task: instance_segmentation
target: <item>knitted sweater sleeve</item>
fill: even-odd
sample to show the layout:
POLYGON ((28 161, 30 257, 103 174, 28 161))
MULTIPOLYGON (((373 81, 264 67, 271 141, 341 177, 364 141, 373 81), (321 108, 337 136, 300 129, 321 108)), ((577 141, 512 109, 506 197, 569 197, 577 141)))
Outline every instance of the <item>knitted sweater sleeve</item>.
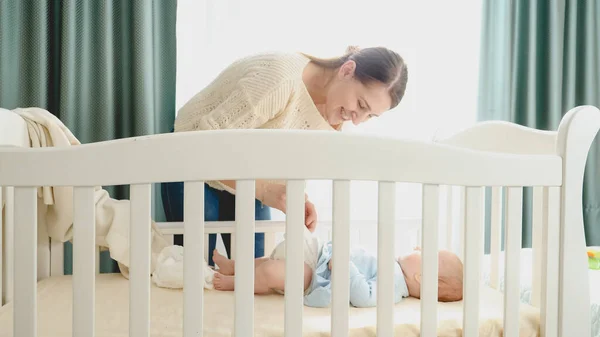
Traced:
POLYGON ((214 91, 211 96, 218 96, 220 99, 204 99, 200 97, 191 102, 180 111, 181 117, 176 123, 176 130, 181 131, 232 129, 257 129, 275 117, 285 108, 293 92, 294 85, 293 81, 288 79, 266 84, 258 79, 243 78, 226 91, 214 91))

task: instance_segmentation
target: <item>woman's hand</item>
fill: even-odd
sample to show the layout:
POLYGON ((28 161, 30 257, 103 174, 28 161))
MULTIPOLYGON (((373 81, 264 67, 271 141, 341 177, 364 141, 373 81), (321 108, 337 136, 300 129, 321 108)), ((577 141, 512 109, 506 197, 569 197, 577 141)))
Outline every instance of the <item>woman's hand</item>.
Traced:
POLYGON ((284 213, 286 213, 286 186, 278 184, 266 184, 263 188, 261 194, 257 196, 260 201, 264 204, 272 208, 278 209, 284 213))
MULTIPOLYGON (((264 187, 262 195, 258 197, 265 205, 277 209, 286 214, 287 199, 286 196, 286 186, 279 184, 268 184, 264 187)), ((317 219, 316 209, 313 203, 308 200, 308 196, 305 193, 305 224, 311 233, 316 229, 317 219)))

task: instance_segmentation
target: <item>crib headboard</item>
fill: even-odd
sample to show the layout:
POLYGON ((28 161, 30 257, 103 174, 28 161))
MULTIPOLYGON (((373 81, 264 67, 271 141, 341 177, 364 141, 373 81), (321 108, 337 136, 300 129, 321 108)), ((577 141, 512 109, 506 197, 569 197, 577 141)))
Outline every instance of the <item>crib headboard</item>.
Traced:
MULTIPOLYGON (((11 279, 13 248, 13 227, 8 225, 12 223, 13 211, 13 187, 0 185, 0 306, 10 299, 12 291, 12 277, 11 279), (5 218, 7 224, 3 224, 5 218)), ((28 134, 24 120, 19 116, 8 110, 0 108, 0 147, 29 147, 29 139, 28 134)))
MULTIPOLYGON (((131 138, 64 148, 25 149, 0 147, 0 186, 14 186, 14 222, 20 227, 15 233, 14 298, 15 335, 30 336, 36 332, 36 243, 36 187, 41 186, 74 186, 74 304, 73 332, 82 335, 89 333, 94 321, 94 252, 90 247, 94 242, 92 202, 94 186, 131 184, 130 283, 130 321, 131 333, 147 335, 149 327, 150 265, 150 183, 185 181, 185 205, 204 205, 203 182, 209 180, 236 180, 236 242, 235 327, 236 337, 253 330, 253 276, 254 188, 256 179, 287 179, 288 195, 285 229, 288 236, 286 248, 285 336, 301 336, 303 303, 302 268, 302 235, 304 211, 304 180, 333 180, 333 263, 332 336, 348 336, 348 278, 350 203, 350 180, 373 180, 379 183, 377 238, 378 269, 377 332, 383 335, 393 335, 393 281, 396 182, 423 184, 422 232, 421 336, 435 336, 437 320, 437 251, 439 246, 440 200, 456 200, 441 197, 446 186, 460 189, 460 246, 464 264, 463 336, 478 336, 480 258, 483 251, 484 187, 493 187, 492 218, 498 218, 500 196, 505 198, 505 247, 507 266, 505 272, 504 336, 517 336, 519 326, 519 253, 521 246, 523 187, 535 187, 535 216, 542 230, 537 239, 541 264, 540 303, 543 335, 552 336, 590 336, 589 299, 581 198, 585 164, 590 146, 600 127, 600 109, 583 105, 566 113, 557 132, 543 132, 499 122, 479 124, 445 140, 425 142, 315 131, 231 130, 179 133, 131 138), (277 158, 253 148, 278 146, 277 158), (202 165, 202 158, 217 158, 212 165, 202 165), (305 152, 320 165, 307 165, 305 152), (129 169, 113 169, 114 161, 129 169), (169 161, 155 161, 160 156, 169 156, 169 161), (43 164, 45 175, 36 174, 43 164)), ((184 335, 202 330, 202 265, 192 258, 185 259, 184 335)), ((185 257, 203 256, 205 224, 202 207, 184 207, 185 257)), ((493 245, 499 242, 499 225, 493 222, 493 245)))

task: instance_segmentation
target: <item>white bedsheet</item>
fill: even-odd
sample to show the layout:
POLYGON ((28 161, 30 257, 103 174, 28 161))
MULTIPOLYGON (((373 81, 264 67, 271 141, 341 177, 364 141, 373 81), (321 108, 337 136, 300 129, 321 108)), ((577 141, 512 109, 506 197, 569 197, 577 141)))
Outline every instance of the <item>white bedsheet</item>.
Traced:
MULTIPOLYGON (((128 337, 129 281, 119 274, 101 274, 96 279, 96 337, 128 337)), ((40 281, 38 285, 38 329, 39 337, 58 337, 71 336, 72 312, 72 299, 71 276, 60 276, 40 281)), ((151 336, 156 337, 182 336, 183 295, 181 290, 161 288, 153 285, 151 296, 151 336)), ((211 290, 204 290, 204 336, 215 337, 232 336, 233 326, 234 293, 211 290)), ((283 336, 284 316, 284 297, 279 295, 255 296, 255 336, 283 336)), ((502 294, 488 287, 482 287, 480 294, 480 336, 502 336, 502 294)), ((420 328, 420 300, 408 298, 396 305, 394 318, 396 323, 395 336, 418 337, 420 328)), ((440 303, 438 307, 438 336, 462 336, 462 301, 453 303, 440 303)), ((330 309, 304 307, 303 324, 303 336, 324 337, 330 335, 331 319, 330 309)), ((350 317, 350 336, 376 336, 376 308, 351 308, 349 313, 350 317)), ((539 310, 523 303, 521 307, 520 324, 520 336, 539 336, 539 310)), ((12 328, 12 304, 0 308, 0 337, 13 337, 12 328)))
MULTIPOLYGON (((600 286, 600 270, 589 270, 591 325, 592 337, 600 337, 600 286)), ((525 248, 521 250, 520 279, 520 294, 521 302, 531 304, 532 278, 533 252, 531 248, 525 248)), ((483 277, 486 285, 490 285, 490 274, 491 264, 489 255, 484 255, 483 262, 483 277)), ((499 290, 504 291, 504 253, 502 252, 499 259, 499 290)))

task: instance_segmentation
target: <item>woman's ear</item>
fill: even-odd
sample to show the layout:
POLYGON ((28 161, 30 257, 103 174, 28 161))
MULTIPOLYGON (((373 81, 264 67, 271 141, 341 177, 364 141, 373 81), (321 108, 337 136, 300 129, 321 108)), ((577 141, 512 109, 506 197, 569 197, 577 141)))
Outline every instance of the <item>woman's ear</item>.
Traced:
POLYGON ((340 68, 339 73, 340 77, 345 78, 353 78, 356 67, 356 64, 354 60, 349 60, 344 63, 340 68))
POLYGON ((415 275, 414 273, 414 278, 416 282, 420 284, 421 282, 421 273, 416 273, 415 275))

